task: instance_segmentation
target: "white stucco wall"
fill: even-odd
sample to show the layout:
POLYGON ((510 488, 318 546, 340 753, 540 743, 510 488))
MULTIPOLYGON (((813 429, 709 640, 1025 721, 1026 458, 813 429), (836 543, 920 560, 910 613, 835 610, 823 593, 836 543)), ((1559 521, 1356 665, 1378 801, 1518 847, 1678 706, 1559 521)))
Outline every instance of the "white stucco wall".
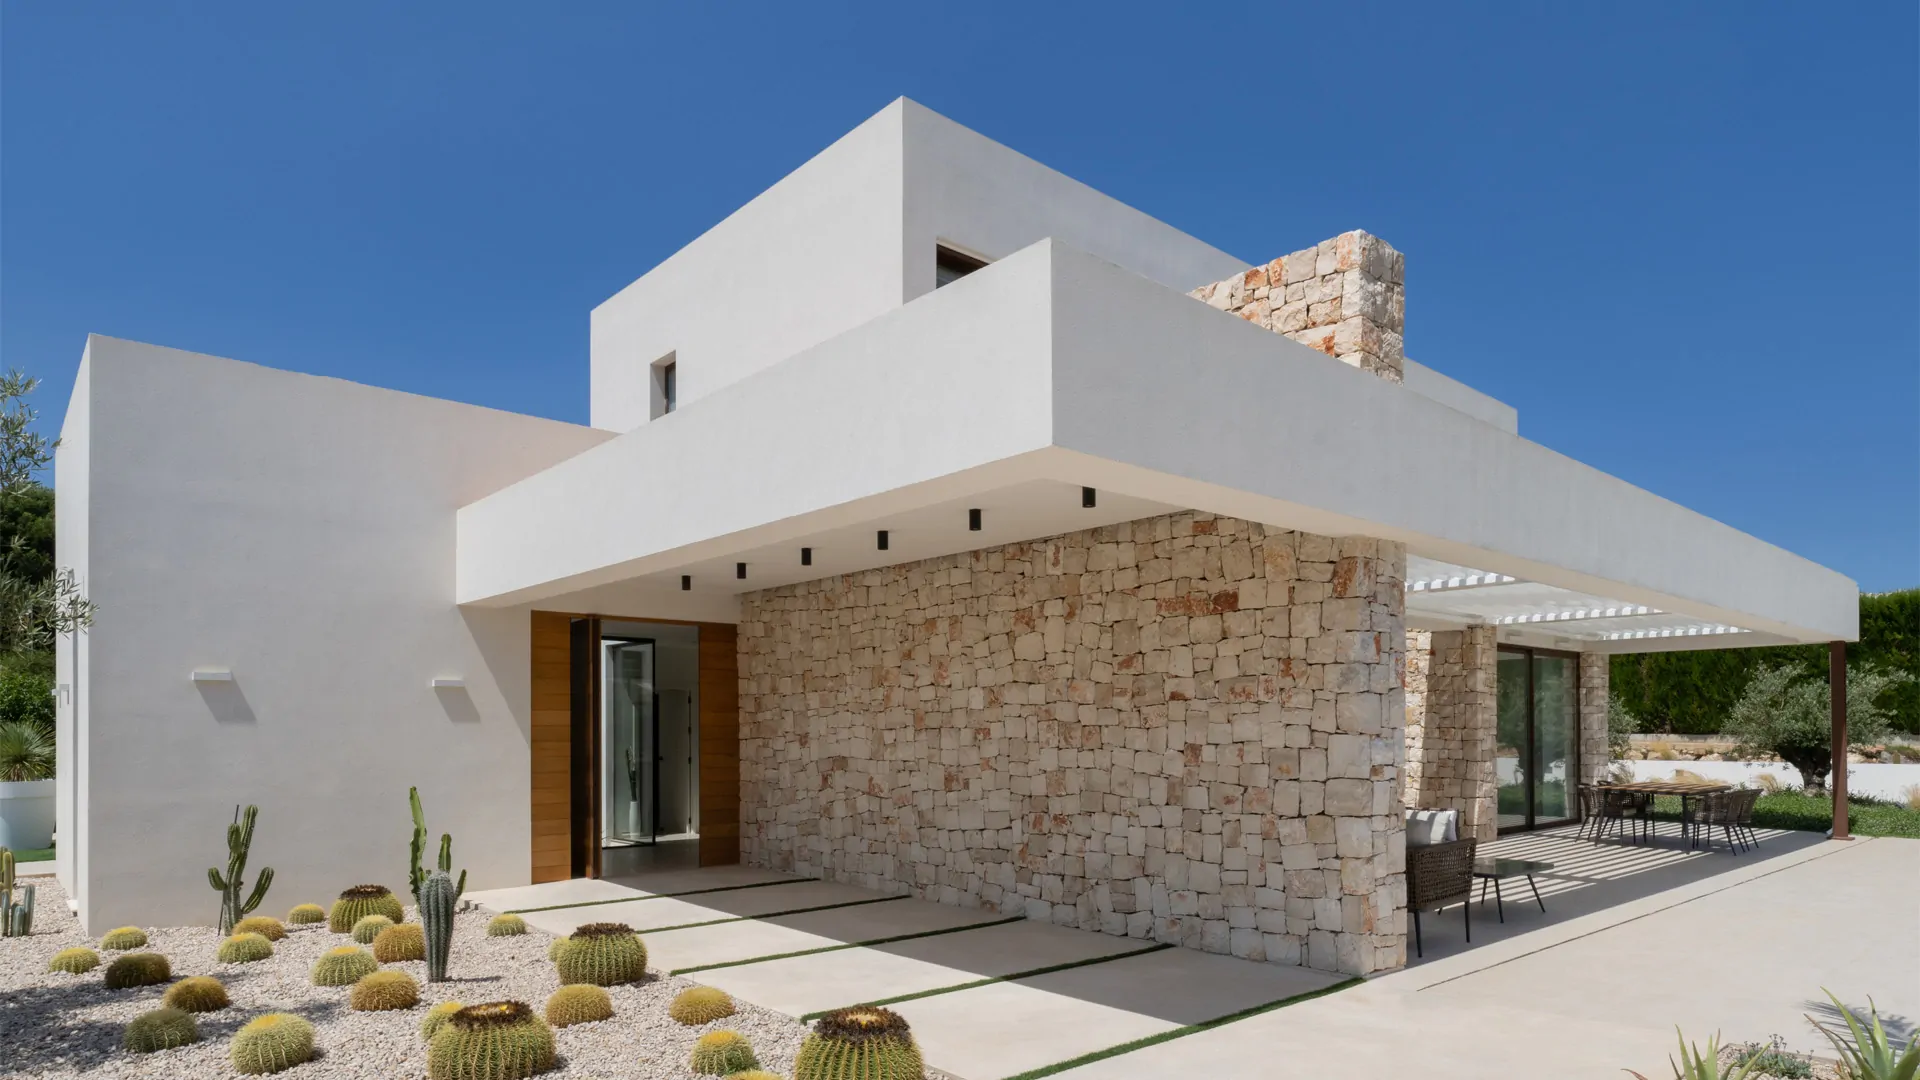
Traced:
MULTIPOLYGON (((78 689, 83 685, 89 651, 88 634, 63 636, 56 644, 56 875, 73 903, 79 900, 86 868, 85 853, 78 839, 86 831, 87 807, 77 800, 76 769, 84 767, 84 712, 76 708, 78 689)), ((76 583, 84 592, 90 588, 91 394, 91 339, 82 354, 55 454, 54 475, 56 500, 55 565, 73 570, 76 583)))
POLYGON ((1518 414, 1515 408, 1423 364, 1407 359, 1404 363, 1404 384, 1406 388, 1512 434, 1518 434, 1518 414))
POLYGON ((278 874, 264 909, 275 913, 364 881, 406 888, 409 784, 420 786, 431 829, 454 834, 456 859, 476 889, 523 883, 528 875, 528 620, 525 610, 462 612, 453 603, 454 509, 606 439, 598 430, 95 336, 68 416, 57 479, 62 563, 84 565, 99 618, 85 641, 93 663, 83 671, 78 743, 61 747, 78 787, 77 871, 84 925, 211 923, 219 907, 203 869, 225 863, 224 828, 238 802, 262 807, 248 876, 271 864, 278 874), (232 683, 192 683, 191 671, 229 668, 232 683), (461 691, 429 688, 442 675, 465 678, 461 691))

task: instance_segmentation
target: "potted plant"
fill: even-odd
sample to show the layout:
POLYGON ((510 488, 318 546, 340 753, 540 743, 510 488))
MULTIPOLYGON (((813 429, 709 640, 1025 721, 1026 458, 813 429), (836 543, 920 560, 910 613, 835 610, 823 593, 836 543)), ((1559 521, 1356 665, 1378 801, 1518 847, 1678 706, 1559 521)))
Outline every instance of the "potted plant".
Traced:
POLYGON ((29 721, 0 721, 0 846, 20 851, 50 847, 56 816, 55 787, 55 747, 53 737, 39 725, 29 721))

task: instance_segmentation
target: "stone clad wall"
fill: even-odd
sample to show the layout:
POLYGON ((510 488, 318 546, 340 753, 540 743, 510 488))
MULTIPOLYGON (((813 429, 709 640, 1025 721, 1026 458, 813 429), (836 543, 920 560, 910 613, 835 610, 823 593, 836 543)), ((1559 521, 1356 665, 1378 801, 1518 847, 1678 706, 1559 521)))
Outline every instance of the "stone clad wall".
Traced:
POLYGON ((1322 351, 1345 362, 1395 382, 1402 382, 1404 369, 1404 256, 1384 241, 1363 231, 1352 231, 1249 270, 1241 276, 1195 290, 1193 295, 1209 304, 1322 351))
POLYGON ((1579 783, 1594 784, 1607 780, 1611 764, 1608 742, 1608 717, 1610 698, 1610 655, 1596 653, 1581 653, 1579 665, 1579 783))
POLYGON ((1265 961, 1365 974, 1404 965, 1404 834, 1397 788, 1404 749, 1402 547, 1366 538, 1332 539, 1197 513, 1184 513, 747 594, 740 625, 743 863, 1265 961))
POLYGON ((1495 763, 1497 684, 1497 649, 1493 627, 1483 625, 1455 631, 1409 633, 1409 662, 1406 805, 1418 808, 1457 809, 1461 816, 1461 834, 1489 842, 1497 836, 1497 785, 1495 763), (1423 677, 1417 689, 1410 675, 1418 668, 1423 677))

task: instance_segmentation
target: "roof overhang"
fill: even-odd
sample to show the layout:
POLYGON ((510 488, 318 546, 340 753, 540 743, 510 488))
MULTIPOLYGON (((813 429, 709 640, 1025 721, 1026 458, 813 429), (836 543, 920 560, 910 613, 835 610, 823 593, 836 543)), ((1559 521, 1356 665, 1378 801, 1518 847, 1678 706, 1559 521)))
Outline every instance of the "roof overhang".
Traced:
MULTIPOLYGON (((457 596, 464 605, 526 604, 617 583, 666 593, 690 574, 696 590, 746 591, 1190 508, 1329 535, 1363 534, 1406 542, 1415 568, 1425 561, 1529 582, 1539 602, 1643 607, 1750 632, 1739 644, 1857 637, 1857 587, 1844 577, 1466 414, 1049 240, 458 511, 457 596), (983 529, 970 531, 967 509, 983 508, 983 529), (1093 508, 1081 505, 1083 485, 1100 492, 1093 508)), ((1410 592, 1410 621, 1492 621, 1487 610, 1428 607, 1410 592)))

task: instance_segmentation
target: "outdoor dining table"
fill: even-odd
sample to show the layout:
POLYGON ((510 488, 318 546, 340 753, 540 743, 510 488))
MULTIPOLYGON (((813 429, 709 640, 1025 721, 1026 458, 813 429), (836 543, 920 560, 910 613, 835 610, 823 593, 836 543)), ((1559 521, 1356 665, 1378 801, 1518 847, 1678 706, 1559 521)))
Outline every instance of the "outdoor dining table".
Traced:
MULTIPOLYGON (((1683 838, 1693 842, 1692 825, 1694 817, 1694 801, 1707 795, 1732 791, 1734 784, 1709 781, 1635 781, 1624 783, 1604 783, 1596 786, 1607 792, 1621 792, 1654 796, 1676 796, 1682 799, 1681 827, 1683 838)), ((1657 837, 1658 820, 1649 818, 1647 822, 1650 837, 1657 837)))

